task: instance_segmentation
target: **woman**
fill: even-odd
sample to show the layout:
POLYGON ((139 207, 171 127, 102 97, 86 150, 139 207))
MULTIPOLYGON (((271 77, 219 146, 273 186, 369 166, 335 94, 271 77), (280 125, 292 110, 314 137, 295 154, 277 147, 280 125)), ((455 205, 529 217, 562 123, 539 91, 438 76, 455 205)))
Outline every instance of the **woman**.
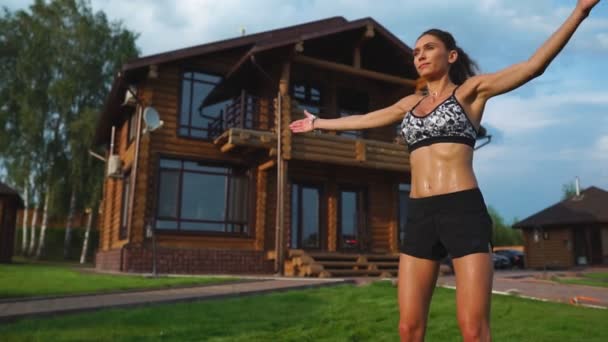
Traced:
POLYGON ((491 252, 491 238, 492 224, 472 168, 473 148, 486 103, 490 98, 510 91, 541 75, 553 59, 562 49, 580 24, 599 0, 579 0, 575 9, 558 30, 526 61, 492 74, 474 75, 475 65, 456 44, 451 34, 436 29, 425 32, 418 39, 413 51, 415 68, 425 83, 425 92, 409 95, 391 106, 362 115, 356 115, 335 119, 321 119, 305 111, 306 118, 291 123, 290 128, 294 133, 307 132, 315 129, 338 130, 353 130, 379 127, 402 121, 401 130, 410 150, 411 188, 407 229, 400 257, 398 283, 398 298, 400 310, 399 330, 402 341, 423 341, 430 302, 437 278, 439 261, 449 253, 453 258, 457 291, 457 318, 464 341, 491 341, 489 323, 493 268, 491 252))

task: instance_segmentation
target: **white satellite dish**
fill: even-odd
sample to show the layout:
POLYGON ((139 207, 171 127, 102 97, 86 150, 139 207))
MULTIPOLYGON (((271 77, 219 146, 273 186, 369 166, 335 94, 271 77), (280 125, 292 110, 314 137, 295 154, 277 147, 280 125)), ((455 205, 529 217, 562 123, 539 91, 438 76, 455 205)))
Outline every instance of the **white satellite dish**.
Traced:
POLYGON ((158 111, 152 107, 145 107, 143 114, 143 119, 146 126, 143 131, 144 134, 148 132, 152 132, 159 128, 163 126, 164 122, 160 118, 158 111))

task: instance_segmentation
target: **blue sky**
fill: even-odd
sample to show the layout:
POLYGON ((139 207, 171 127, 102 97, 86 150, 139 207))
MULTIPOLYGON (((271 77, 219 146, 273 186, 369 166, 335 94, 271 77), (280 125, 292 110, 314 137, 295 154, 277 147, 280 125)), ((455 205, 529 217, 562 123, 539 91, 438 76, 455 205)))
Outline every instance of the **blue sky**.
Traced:
MULTIPOLYGON (((591 16, 584 22, 568 45, 541 77, 510 93, 493 99, 488 103, 482 123, 495 138, 492 143, 476 152, 474 165, 477 177, 487 203, 495 208, 509 221, 516 217, 522 219, 561 200, 562 185, 579 176, 583 188, 593 185, 608 190, 608 40, 608 3, 604 0, 594 10, 591 16)), ((111 20, 122 20, 127 28, 141 34, 137 42, 144 55, 156 53, 238 36, 243 27, 248 34, 335 16, 343 16, 350 20, 371 16, 411 47, 420 33, 429 28, 436 27, 452 32, 460 45, 480 65, 482 72, 492 72, 528 58, 570 13, 577 1, 571 0, 463 0, 453 1, 437 0, 415 1, 359 0, 299 0, 213 1, 92 0, 93 10, 103 10, 111 20)), ((2 4, 13 10, 25 8, 33 2, 25 0, 3 0, 2 4)))

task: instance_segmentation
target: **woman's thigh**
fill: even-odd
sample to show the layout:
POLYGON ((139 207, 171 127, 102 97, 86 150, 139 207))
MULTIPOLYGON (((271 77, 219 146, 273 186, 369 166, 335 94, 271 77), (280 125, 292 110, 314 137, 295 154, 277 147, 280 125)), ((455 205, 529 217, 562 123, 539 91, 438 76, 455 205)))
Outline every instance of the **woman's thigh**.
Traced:
POLYGON ((398 298, 401 320, 415 321, 425 324, 428 313, 430 301, 434 290, 437 278, 439 266, 439 262, 433 260, 418 258, 405 254, 401 254, 399 263, 398 286, 398 298))
POLYGON ((491 253, 475 253, 453 259, 453 264, 456 277, 456 290, 458 318, 462 321, 489 322, 491 296, 493 273, 493 266, 491 253))

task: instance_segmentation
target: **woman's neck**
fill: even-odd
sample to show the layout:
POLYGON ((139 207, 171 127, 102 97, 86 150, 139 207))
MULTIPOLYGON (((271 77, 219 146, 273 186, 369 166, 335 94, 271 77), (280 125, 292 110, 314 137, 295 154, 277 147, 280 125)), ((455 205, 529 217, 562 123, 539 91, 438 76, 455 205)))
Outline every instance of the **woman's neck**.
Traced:
POLYGON ((436 80, 427 80, 427 88, 429 96, 436 98, 442 97, 447 89, 451 89, 455 85, 451 81, 447 75, 436 80))

